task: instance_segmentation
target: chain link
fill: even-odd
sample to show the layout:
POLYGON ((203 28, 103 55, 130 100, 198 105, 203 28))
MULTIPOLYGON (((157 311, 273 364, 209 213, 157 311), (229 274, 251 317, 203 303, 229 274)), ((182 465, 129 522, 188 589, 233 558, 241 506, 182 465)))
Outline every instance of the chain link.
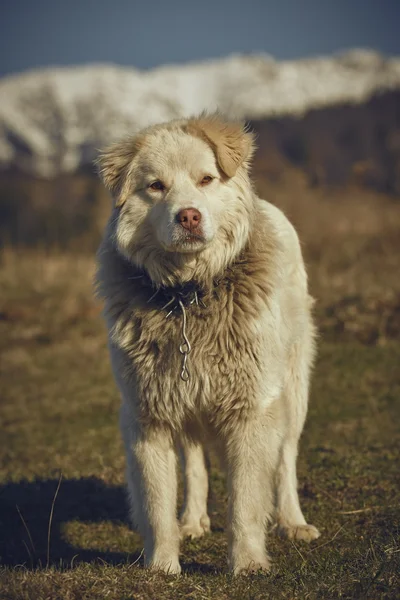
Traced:
POLYGON ((181 379, 186 382, 190 379, 190 373, 187 367, 188 356, 191 351, 191 345, 187 336, 186 330, 187 322, 187 317, 185 307, 182 301, 178 299, 179 306, 182 312, 182 333, 183 343, 179 346, 179 350, 183 357, 182 362, 182 369, 180 375, 181 379))

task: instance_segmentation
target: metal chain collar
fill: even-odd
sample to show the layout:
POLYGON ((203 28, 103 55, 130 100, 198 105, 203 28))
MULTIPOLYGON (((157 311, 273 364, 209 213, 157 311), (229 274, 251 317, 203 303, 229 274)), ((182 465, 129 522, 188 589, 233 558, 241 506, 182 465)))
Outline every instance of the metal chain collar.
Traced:
MULTIPOLYGON (((171 308, 164 318, 168 319, 173 314, 176 309, 180 310, 182 317, 181 333, 182 341, 179 347, 179 351, 182 356, 182 365, 180 377, 184 382, 188 382, 190 378, 190 372, 187 365, 188 361, 188 357, 192 349, 192 347, 187 335, 187 314, 186 309, 194 304, 203 306, 205 309, 206 306, 200 297, 197 289, 189 285, 189 289, 181 288, 157 288, 147 301, 147 305, 154 300, 159 295, 163 295, 169 297, 168 301, 158 309, 161 311, 171 308)), ((140 276, 128 277, 133 280, 145 279, 146 275, 138 275, 140 276)))
MULTIPOLYGON (((187 336, 187 317, 185 305, 181 298, 178 295, 171 298, 171 300, 162 308, 164 309, 170 305, 175 301, 180 309, 182 314, 182 324, 181 331, 183 342, 179 346, 179 351, 182 356, 182 368, 180 374, 181 379, 186 382, 190 380, 190 373, 187 366, 188 358, 192 348, 189 340, 187 336)), ((189 301, 189 306, 195 303, 199 306, 199 300, 197 291, 193 291, 193 298, 189 301)), ((170 317, 174 310, 174 307, 166 314, 166 319, 170 317)), ((203 306, 205 307, 204 303, 201 301, 203 306)))

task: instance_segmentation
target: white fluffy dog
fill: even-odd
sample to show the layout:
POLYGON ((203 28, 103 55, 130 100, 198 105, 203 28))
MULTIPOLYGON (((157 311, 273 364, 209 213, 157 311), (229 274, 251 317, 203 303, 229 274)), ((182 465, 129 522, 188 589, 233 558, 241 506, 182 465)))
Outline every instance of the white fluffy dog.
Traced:
POLYGON ((270 562, 266 550, 266 524, 273 523, 290 538, 311 541, 319 536, 318 530, 306 522, 299 505, 296 476, 297 445, 306 417, 310 368, 314 354, 314 329, 310 313, 312 301, 307 292, 307 279, 297 235, 285 216, 275 207, 255 195, 248 174, 254 139, 240 124, 224 122, 219 117, 202 115, 198 118, 174 121, 150 128, 105 150, 100 159, 100 171, 116 202, 99 252, 98 286, 105 303, 112 367, 122 397, 121 426, 127 454, 127 477, 132 517, 144 538, 146 566, 179 574, 179 541, 181 536, 199 537, 211 529, 207 509, 208 482, 203 445, 213 443, 227 471, 229 495, 229 567, 235 574, 269 568, 270 562), (185 507, 178 522, 176 455, 180 449, 184 457, 185 507))

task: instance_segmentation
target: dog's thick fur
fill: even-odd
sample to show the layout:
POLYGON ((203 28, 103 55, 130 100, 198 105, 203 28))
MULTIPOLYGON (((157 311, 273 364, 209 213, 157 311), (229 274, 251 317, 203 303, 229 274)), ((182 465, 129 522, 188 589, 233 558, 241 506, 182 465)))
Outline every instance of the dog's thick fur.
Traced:
POLYGON ((196 537, 211 530, 207 509, 208 484, 203 445, 213 442, 227 470, 229 493, 229 566, 235 574, 270 567, 265 545, 267 523, 275 523, 278 530, 292 538, 310 541, 320 535, 316 528, 307 524, 299 505, 296 476, 297 447, 307 411, 309 374, 314 352, 314 329, 310 313, 312 301, 307 292, 307 279, 297 235, 285 216, 276 207, 256 197, 247 174, 253 149, 253 138, 241 125, 205 116, 154 126, 106 150, 99 159, 102 178, 114 197, 114 207, 99 253, 98 286, 105 303, 112 367, 122 397, 121 426, 127 454, 127 476, 133 520, 144 537, 146 565, 179 574, 179 538, 185 535, 196 537), (185 476, 186 503, 179 523, 176 517, 177 491, 176 452, 182 452, 185 476), (201 213, 201 225, 194 231, 187 231, 176 218, 180 211, 192 207, 201 213), (192 348, 187 356, 188 382, 181 379, 183 353, 188 350, 187 340, 192 348), (187 341, 182 337, 185 318, 187 341))

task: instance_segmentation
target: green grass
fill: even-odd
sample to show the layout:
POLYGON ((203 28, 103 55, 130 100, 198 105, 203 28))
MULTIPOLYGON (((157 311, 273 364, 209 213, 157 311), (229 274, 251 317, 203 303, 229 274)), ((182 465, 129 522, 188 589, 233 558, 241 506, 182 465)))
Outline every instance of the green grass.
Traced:
POLYGON ((310 546, 270 536, 267 544, 274 563, 271 574, 234 578, 227 573, 226 494, 223 476, 212 462, 210 504, 213 533, 199 541, 186 541, 182 546, 183 575, 179 578, 144 571, 141 538, 129 528, 124 487, 124 456, 118 428, 118 395, 110 373, 104 331, 98 309, 91 300, 92 259, 60 256, 4 256, 0 275, 0 359, 1 393, 0 416, 0 599, 64 600, 99 599, 189 599, 244 600, 291 598, 400 598, 399 487, 400 432, 399 428, 400 366, 400 344, 383 338, 371 346, 341 335, 321 339, 313 381, 309 415, 302 439, 298 465, 300 498, 307 519, 321 530, 322 536, 310 546))

